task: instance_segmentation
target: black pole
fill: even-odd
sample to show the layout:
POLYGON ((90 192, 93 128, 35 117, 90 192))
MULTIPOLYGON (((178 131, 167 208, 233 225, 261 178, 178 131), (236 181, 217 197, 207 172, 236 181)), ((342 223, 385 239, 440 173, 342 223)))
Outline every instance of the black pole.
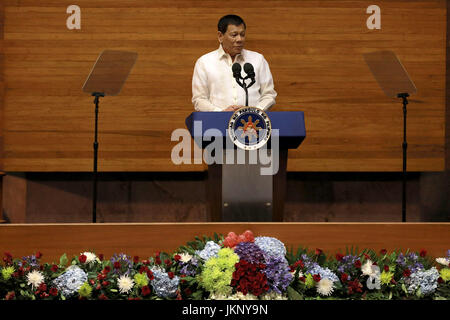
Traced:
POLYGON ((243 87, 245 91, 246 97, 246 102, 245 106, 248 106, 248 88, 243 80, 244 85, 243 87))
POLYGON ((407 172, 407 140, 406 135, 407 129, 406 131, 407 120, 406 122, 407 116, 407 106, 408 102, 407 97, 409 97, 409 93, 401 93, 397 95, 398 98, 402 98, 403 102, 403 141, 402 145, 403 153, 403 167, 402 190, 402 222, 406 222, 406 192, 407 172))
POLYGON ((104 97, 104 93, 95 92, 91 94, 93 95, 91 96, 95 96, 94 102, 95 106, 95 124, 94 141, 93 145, 94 153, 93 176, 93 195, 92 199, 93 199, 92 222, 96 224, 96 215, 97 193, 97 184, 98 176, 97 172, 98 154, 98 111, 99 97, 104 97))

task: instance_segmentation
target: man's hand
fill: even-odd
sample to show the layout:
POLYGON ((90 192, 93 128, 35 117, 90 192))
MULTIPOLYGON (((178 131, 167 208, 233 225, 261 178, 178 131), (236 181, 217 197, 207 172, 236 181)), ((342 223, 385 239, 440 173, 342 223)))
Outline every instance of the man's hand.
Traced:
POLYGON ((223 111, 233 111, 233 112, 243 107, 244 106, 232 105, 228 107, 223 111))

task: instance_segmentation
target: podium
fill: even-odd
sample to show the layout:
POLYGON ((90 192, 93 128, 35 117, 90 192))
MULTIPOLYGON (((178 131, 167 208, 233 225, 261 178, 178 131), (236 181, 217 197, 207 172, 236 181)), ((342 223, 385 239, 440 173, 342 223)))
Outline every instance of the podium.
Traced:
POLYGON ((272 132, 270 139, 265 146, 258 150, 247 151, 237 148, 230 139, 227 132, 228 125, 233 112, 193 112, 186 119, 185 123, 194 141, 202 150, 203 157, 209 145, 218 139, 222 139, 223 155, 214 155, 224 161, 208 162, 208 177, 206 183, 206 192, 208 204, 208 220, 213 222, 230 221, 245 221, 258 222, 271 221, 282 222, 286 192, 286 174, 288 155, 288 149, 297 149, 306 137, 304 114, 300 110, 291 112, 265 112, 270 119, 272 132), (265 152, 271 157, 270 166, 276 169, 275 174, 261 174, 264 169, 267 173, 269 165, 251 161, 265 152), (232 162, 228 161, 230 153, 234 154, 232 162), (237 160, 245 158, 244 162, 237 160))

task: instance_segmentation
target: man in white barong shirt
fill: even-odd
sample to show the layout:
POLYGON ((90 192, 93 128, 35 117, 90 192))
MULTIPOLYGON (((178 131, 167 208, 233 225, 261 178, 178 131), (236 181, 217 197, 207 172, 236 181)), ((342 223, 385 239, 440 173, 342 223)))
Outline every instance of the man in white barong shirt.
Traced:
MULTIPOLYGON (((236 61, 242 66, 246 63, 252 63, 256 76, 255 78, 256 82, 248 90, 248 102, 249 106, 254 106, 263 110, 267 110, 275 104, 276 93, 268 63, 262 55, 256 52, 244 49, 246 26, 244 21, 239 16, 231 15, 227 15, 220 19, 218 25, 218 38, 220 45, 218 49, 204 55, 198 59, 195 65, 192 83, 192 102, 196 111, 234 111, 245 106, 245 93, 244 88, 240 87, 233 76, 232 66, 236 61)), ((245 76, 244 72, 241 76, 245 76)))

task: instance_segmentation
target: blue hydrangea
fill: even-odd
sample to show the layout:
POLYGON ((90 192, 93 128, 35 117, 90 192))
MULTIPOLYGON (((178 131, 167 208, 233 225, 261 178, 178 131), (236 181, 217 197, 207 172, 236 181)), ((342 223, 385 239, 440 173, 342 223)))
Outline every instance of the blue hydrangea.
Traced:
POLYGON ((309 273, 313 275, 316 274, 320 275, 321 279, 327 278, 333 282, 337 282, 340 280, 339 279, 336 274, 332 272, 329 268, 324 268, 317 264, 315 264, 313 268, 307 269, 306 273, 309 273))
POLYGON ((407 287, 409 293, 413 293, 420 289, 420 291, 423 295, 427 295, 433 293, 436 289, 438 285, 439 271, 434 267, 430 268, 432 269, 426 270, 419 270, 411 274, 410 277, 405 280, 407 287))
POLYGON ((88 280, 88 277, 85 271, 84 271, 76 265, 72 265, 62 274, 52 281, 57 289, 61 292, 63 296, 68 297, 72 296, 73 294, 77 292, 80 287, 88 280))
POLYGON ((281 294, 286 291, 293 278, 293 276, 290 271, 290 268, 287 261, 285 257, 270 257, 266 262, 266 269, 263 270, 263 273, 265 273, 267 278, 269 287, 270 287, 269 292, 273 291, 279 294, 281 294))
POLYGON ((171 280, 168 274, 164 271, 159 268, 152 268, 151 270, 153 274, 154 278, 151 282, 151 285, 154 291, 159 297, 164 298, 171 298, 175 297, 178 289, 179 281, 178 276, 174 276, 171 280))
POLYGON ((217 257, 220 249, 220 246, 216 243, 212 241, 208 241, 205 246, 203 250, 199 251, 198 249, 196 252, 196 254, 206 262, 208 260, 213 257, 217 257))
POLYGON ((271 257, 285 257, 286 255, 286 249, 283 243, 279 240, 275 238, 271 237, 256 237, 254 241, 255 244, 265 253, 266 257, 266 258, 271 257))
POLYGON ((264 257, 264 253, 260 248, 259 246, 254 243, 248 242, 242 242, 238 244, 235 246, 234 251, 239 257, 239 258, 244 260, 250 263, 264 263, 265 259, 264 257))

